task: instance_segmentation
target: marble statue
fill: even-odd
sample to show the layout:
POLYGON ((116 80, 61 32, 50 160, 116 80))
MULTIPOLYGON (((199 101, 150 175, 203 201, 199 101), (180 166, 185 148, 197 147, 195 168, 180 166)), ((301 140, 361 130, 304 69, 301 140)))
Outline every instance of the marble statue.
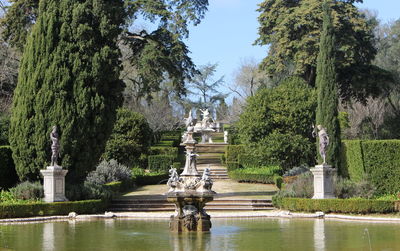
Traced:
POLYGON ((187 128, 193 125, 193 123, 192 110, 190 110, 189 113, 188 117, 184 119, 185 121, 186 128, 187 128))
POLYGON ((322 127, 322 125, 318 125, 317 127, 318 131, 319 143, 319 151, 321 156, 323 160, 323 164, 326 164, 326 154, 329 143, 329 137, 327 133, 325 128, 322 127))
POLYGON ((58 166, 57 161, 58 158, 60 154, 59 136, 57 131, 57 127, 55 126, 53 126, 50 136, 52 142, 51 149, 52 153, 51 160, 51 166, 58 166))
POLYGON ((228 131, 224 131, 224 143, 227 144, 228 142, 228 131))
POLYGON ((176 168, 173 168, 172 165, 169 171, 170 178, 168 180, 167 184, 170 188, 170 191, 173 191, 177 186, 178 181, 179 183, 179 176, 176 170, 176 168))
POLYGON ((203 128, 207 128, 210 127, 210 121, 212 121, 211 117, 210 116, 209 110, 207 109, 204 110, 200 109, 200 110, 202 113, 203 117, 202 122, 202 126, 203 128))

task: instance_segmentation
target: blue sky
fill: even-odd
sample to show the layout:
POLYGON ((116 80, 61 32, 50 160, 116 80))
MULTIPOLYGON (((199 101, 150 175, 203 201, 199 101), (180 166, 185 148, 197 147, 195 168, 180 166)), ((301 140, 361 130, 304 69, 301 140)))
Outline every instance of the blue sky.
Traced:
MULTIPOLYGON (((267 55, 267 48, 252 45, 257 38, 258 22, 257 23, 258 12, 256 12, 257 5, 262 0, 209 0, 209 10, 201 24, 190 29, 190 36, 187 42, 193 60, 196 65, 203 65, 209 63, 218 63, 217 71, 215 78, 224 75, 226 84, 232 83, 232 77, 233 73, 239 66, 242 60, 253 58, 260 61, 267 55)), ((358 4, 359 8, 373 10, 377 11, 378 17, 382 22, 393 20, 400 18, 399 12, 400 8, 400 0, 364 0, 364 4, 358 4)))

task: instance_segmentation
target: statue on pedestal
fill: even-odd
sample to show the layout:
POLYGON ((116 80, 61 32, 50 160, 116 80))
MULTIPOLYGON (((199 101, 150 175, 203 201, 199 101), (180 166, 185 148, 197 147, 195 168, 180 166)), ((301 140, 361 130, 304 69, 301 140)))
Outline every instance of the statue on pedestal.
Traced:
POLYGON ((52 153, 51 160, 51 166, 58 166, 57 161, 58 158, 60 154, 60 150, 59 137, 57 130, 57 126, 53 126, 50 136, 52 142, 51 149, 52 153))
POLYGON ((319 130, 318 134, 319 140, 319 151, 321 156, 323 160, 323 164, 327 164, 326 161, 326 154, 329 143, 329 137, 327 133, 325 128, 322 127, 322 125, 318 125, 317 128, 319 130))

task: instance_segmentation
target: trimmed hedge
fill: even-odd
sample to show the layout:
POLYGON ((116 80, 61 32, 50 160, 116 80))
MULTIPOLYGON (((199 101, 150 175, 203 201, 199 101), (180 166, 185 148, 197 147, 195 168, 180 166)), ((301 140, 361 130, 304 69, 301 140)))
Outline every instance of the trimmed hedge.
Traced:
POLYGON ((179 134, 177 135, 162 135, 161 137, 161 141, 172 141, 173 143, 173 147, 178 147, 180 145, 181 139, 181 135, 179 134))
POLYGON ((169 170, 171 165, 173 165, 175 158, 174 156, 168 155, 152 155, 148 156, 148 169, 153 172, 157 171, 166 172, 169 170))
POLYGON ((27 217, 42 216, 63 215, 67 215, 71 212, 75 212, 78 214, 85 214, 100 213, 104 212, 108 205, 108 203, 104 201, 100 200, 87 200, 85 201, 64 202, 48 203, 41 203, 43 202, 28 204, 0 204, 0 218, 14 218, 27 217))
POLYGON ((279 176, 282 171, 281 167, 277 166, 268 166, 270 167, 248 168, 244 168, 233 170, 228 172, 229 177, 234 180, 241 182, 255 182, 269 184, 274 184, 276 179, 275 176, 279 176))
POLYGON ((343 140, 342 143, 341 162, 341 166, 339 169, 340 174, 345 177, 349 177, 352 181, 361 181, 364 175, 364 171, 363 154, 361 140, 343 140))
POLYGON ((378 194, 394 194, 400 192, 400 140, 381 140, 377 141, 370 140, 362 142, 362 147, 364 159, 364 168, 369 181, 375 185, 378 194))
POLYGON ((344 141, 344 148, 342 155, 344 164, 341 168, 343 174, 346 172, 351 180, 358 181, 366 177, 368 181, 372 183, 376 187, 378 195, 393 194, 400 192, 400 140, 355 140, 351 141, 344 141))
POLYGON ((158 142, 155 146, 160 147, 174 147, 174 141, 168 140, 162 140, 158 142))
POLYGON ((273 201, 275 207, 287 210, 293 211, 312 212, 321 211, 327 213, 355 213, 359 214, 376 213, 388 213, 395 212, 395 202, 393 201, 378 200, 368 199, 362 199, 358 198, 354 199, 321 199, 289 198, 275 198, 273 201))
POLYGON ((176 147, 168 147, 152 146, 154 147, 150 147, 150 155, 168 155, 175 156, 177 160, 178 157, 179 151, 180 150, 176 147))
POLYGON ((234 170, 240 167, 239 165, 238 156, 244 151, 245 147, 244 145, 227 145, 225 149, 225 159, 228 170, 234 170))
POLYGON ((15 168, 14 162, 12 158, 12 151, 10 147, 11 146, 0 146, 0 190, 2 190, 7 189, 12 187, 17 183, 19 179, 17 174, 15 168))

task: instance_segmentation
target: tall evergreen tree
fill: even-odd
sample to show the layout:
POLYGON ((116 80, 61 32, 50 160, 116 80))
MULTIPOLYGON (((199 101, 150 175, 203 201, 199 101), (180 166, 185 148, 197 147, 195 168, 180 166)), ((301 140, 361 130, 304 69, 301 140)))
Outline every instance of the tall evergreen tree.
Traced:
POLYGON ((327 163, 332 165, 338 169, 340 162, 340 129, 338 117, 338 99, 337 76, 335 65, 335 37, 331 18, 330 5, 326 0, 324 3, 324 11, 323 30, 321 35, 318 58, 317 61, 317 75, 316 82, 318 93, 318 103, 316 115, 316 119, 317 125, 321 125, 326 128, 330 139, 330 143, 326 157, 327 163))
POLYGON ((45 168, 49 161, 51 153, 49 135, 52 126, 57 125, 59 129, 61 150, 59 164, 69 169, 67 179, 77 182, 83 179, 87 173, 93 169, 102 153, 107 139, 112 129, 116 114, 115 110, 121 104, 123 84, 119 79, 120 67, 120 52, 116 43, 124 17, 123 0, 108 1, 100 0, 41 0, 38 12, 38 17, 25 47, 19 73, 18 84, 14 95, 10 133, 10 142, 17 171, 21 179, 38 179, 39 170, 45 168))

